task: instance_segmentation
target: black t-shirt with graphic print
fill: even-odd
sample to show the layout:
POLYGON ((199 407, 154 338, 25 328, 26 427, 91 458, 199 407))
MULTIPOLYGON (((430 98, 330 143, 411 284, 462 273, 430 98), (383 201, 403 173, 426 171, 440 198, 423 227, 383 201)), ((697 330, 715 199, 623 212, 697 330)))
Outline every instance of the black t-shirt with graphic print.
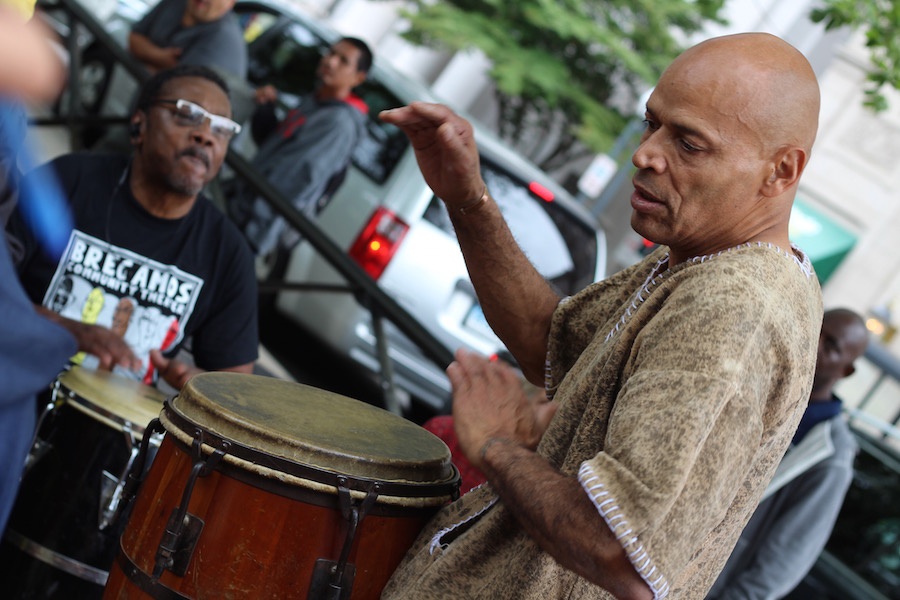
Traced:
POLYGON ((149 383, 153 376, 148 357, 150 349, 163 349, 166 356, 173 356, 188 338, 196 365, 212 371, 251 362, 257 358, 258 343, 256 282, 252 254, 237 228, 202 194, 186 217, 174 220, 160 219, 147 212, 132 196, 128 183, 128 157, 110 155, 70 154, 59 158, 28 174, 27 178, 47 176, 47 169, 54 169, 64 192, 72 206, 76 225, 63 256, 57 262, 46 259, 18 215, 11 226, 26 244, 26 254, 19 273, 30 299, 67 317, 108 327, 120 333, 144 362, 144 373, 133 374, 149 383))

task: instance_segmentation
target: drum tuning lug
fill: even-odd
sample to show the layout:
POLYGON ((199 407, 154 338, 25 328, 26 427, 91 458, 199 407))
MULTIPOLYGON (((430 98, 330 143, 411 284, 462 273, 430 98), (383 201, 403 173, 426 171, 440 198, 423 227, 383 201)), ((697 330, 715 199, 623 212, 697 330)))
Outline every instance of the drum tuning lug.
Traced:
POLYGON ((53 445, 38 437, 44 422, 49 415, 60 406, 62 401, 57 402, 56 398, 59 388, 59 383, 57 380, 52 389, 51 400, 44 406, 36 422, 29 452, 23 467, 23 475, 48 452, 53 449, 53 445))
POLYGON ((338 500, 341 513, 344 519, 349 521, 351 518, 352 504, 352 500, 347 478, 344 476, 338 476, 338 500))
POLYGON ((178 514, 181 512, 177 506, 171 515, 166 527, 165 532, 157 550, 156 564, 152 578, 157 581, 165 569, 169 571, 182 578, 187 571, 195 547, 205 524, 203 520, 191 513, 178 514))
POLYGON ((130 451, 138 446, 138 437, 133 428, 133 424, 129 421, 125 420, 122 425, 122 434, 124 435, 126 446, 130 451))
POLYGON ((353 564, 346 565, 342 571, 338 574, 338 566, 335 562, 322 559, 317 559, 310 582, 307 600, 349 600, 355 577, 355 568, 353 564))
POLYGON ((340 475, 338 479, 338 501, 342 515, 348 523, 346 535, 339 558, 336 562, 319 558, 316 563, 310 584, 308 600, 348 600, 355 575, 355 566, 348 561, 359 526, 377 499, 381 488, 379 482, 371 482, 367 485, 366 496, 362 501, 357 503, 353 501, 346 476, 340 475))
POLYGON ((125 467, 118 477, 105 470, 101 473, 100 490, 100 499, 98 517, 98 529, 102 531, 117 521, 123 505, 123 499, 129 476, 140 452, 140 446, 136 444, 137 438, 130 422, 124 421, 122 431, 129 454, 125 467))
POLYGON ((27 473, 33 465, 37 463, 43 456, 53 449, 53 445, 46 442, 40 439, 35 439, 32 445, 30 452, 26 458, 23 472, 27 473))
POLYGON ((128 470, 121 493, 123 506, 129 504, 134 498, 140 485, 144 478, 147 463, 155 456, 155 452, 151 453, 150 446, 158 448, 161 441, 160 437, 164 429, 159 419, 155 418, 148 423, 132 468, 128 470))
MULTIPOLYGON (((185 575, 204 524, 203 520, 187 512, 194 488, 197 480, 210 474, 225 455, 224 450, 217 449, 204 460, 202 456, 196 459, 194 463, 182 494, 181 502, 173 510, 157 549, 155 565, 152 576, 154 582, 158 580, 164 570, 168 570, 181 577, 185 575)), ((198 439, 194 439, 192 446, 200 454, 202 442, 198 439)))

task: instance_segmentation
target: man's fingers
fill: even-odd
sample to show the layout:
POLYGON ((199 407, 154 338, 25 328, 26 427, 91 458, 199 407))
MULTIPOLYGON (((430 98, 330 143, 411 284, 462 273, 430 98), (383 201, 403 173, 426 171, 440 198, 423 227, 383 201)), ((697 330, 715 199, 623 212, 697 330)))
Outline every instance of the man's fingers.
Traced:
POLYGON ((463 382, 465 375, 462 366, 457 362, 455 361, 447 367, 446 372, 454 390, 458 388, 463 382))
POLYGON ((457 367, 461 372, 461 378, 467 380, 471 380, 475 378, 487 378, 487 374, 486 370, 491 364, 488 359, 478 354, 462 348, 456 351, 455 355, 457 367))
POLYGON ((149 355, 151 362, 157 370, 161 372, 166 370, 169 364, 170 360, 165 358, 159 350, 155 349, 150 351, 149 355))
POLYGON ((406 106, 385 110, 380 113, 379 117, 384 121, 402 128, 422 129, 427 127, 435 128, 455 114, 450 109, 442 105, 419 102, 413 102, 406 106))
POLYGON ((470 131, 466 121, 460 118, 448 108, 442 105, 414 102, 407 106, 383 111, 378 115, 384 122, 389 123, 401 128, 408 134, 414 136, 417 132, 432 131, 435 135, 454 149, 460 145, 460 140, 470 131))

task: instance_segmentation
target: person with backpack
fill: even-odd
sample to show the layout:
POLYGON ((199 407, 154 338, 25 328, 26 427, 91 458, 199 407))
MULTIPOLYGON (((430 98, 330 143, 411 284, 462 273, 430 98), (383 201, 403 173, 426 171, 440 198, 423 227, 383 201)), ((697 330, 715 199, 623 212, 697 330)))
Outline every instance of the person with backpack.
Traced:
MULTIPOLYGON (((275 116, 275 102, 278 93, 273 86, 260 87, 256 92, 256 100, 259 106, 253 116, 252 131, 259 148, 252 161, 253 166, 280 192, 289 199, 295 208, 308 216, 314 216, 317 202, 349 166, 352 154, 364 130, 369 109, 362 99, 353 94, 353 89, 364 82, 372 62, 372 53, 364 41, 346 36, 333 45, 320 61, 316 72, 318 83, 315 91, 302 97, 299 104, 280 121, 275 116)), ((228 200, 229 213, 258 255, 268 254, 279 246, 290 248, 300 238, 263 198, 240 184, 228 200)))

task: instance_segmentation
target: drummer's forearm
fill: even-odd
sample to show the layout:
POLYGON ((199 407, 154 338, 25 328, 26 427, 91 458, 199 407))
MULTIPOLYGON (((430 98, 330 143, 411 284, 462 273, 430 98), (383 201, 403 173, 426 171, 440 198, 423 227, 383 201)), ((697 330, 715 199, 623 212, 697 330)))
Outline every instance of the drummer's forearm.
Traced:
POLYGON ((237 373, 252 374, 253 370, 254 363, 250 362, 242 365, 238 365, 233 367, 218 369, 220 371, 236 372, 237 373))
POLYGON ((87 332, 88 324, 65 317, 47 308, 40 305, 35 305, 36 311, 42 316, 48 320, 61 326, 72 334, 77 341, 79 350, 84 351, 88 350, 87 332))
POLYGON ((652 599, 652 592, 630 562, 622 546, 600 515, 576 478, 564 475, 538 454, 511 441, 496 440, 487 442, 484 448, 482 469, 490 483, 514 517, 538 545, 562 565, 612 593, 618 598, 652 599))
POLYGON ((71 321, 71 319, 68 319, 51 310, 40 305, 35 304, 34 307, 37 313, 51 321, 64 326, 64 321, 71 321))
POLYGON ((513 236, 498 206, 488 195, 484 203, 471 212, 462 213, 457 209, 450 213, 470 277, 485 316, 492 328, 515 357, 525 377, 535 385, 543 385, 548 338, 552 316, 561 299, 531 263, 513 236))
POLYGON ((80 351, 87 351, 86 332, 85 324, 81 322, 63 316, 47 308, 40 305, 35 305, 36 312, 48 320, 66 329, 76 340, 80 351))

